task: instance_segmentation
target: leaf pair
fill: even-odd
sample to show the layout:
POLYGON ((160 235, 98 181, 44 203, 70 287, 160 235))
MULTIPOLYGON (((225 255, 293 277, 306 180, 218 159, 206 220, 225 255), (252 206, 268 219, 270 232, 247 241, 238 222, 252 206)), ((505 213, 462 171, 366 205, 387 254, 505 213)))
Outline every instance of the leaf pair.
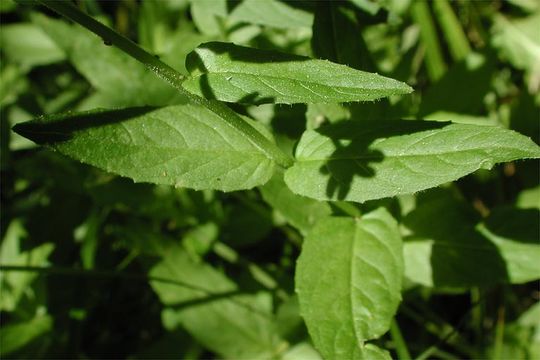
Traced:
MULTIPOLYGON (((259 133, 264 130, 251 120, 242 119, 249 126, 239 127, 224 120, 222 113, 206 108, 205 103, 197 104, 192 103, 160 108, 136 108, 45 117, 16 127, 16 131, 37 142, 45 143, 63 153, 81 161, 138 181, 175 185, 197 189, 214 189, 228 191, 247 189, 266 183, 273 173, 276 161, 268 152, 243 131, 247 128, 259 133)), ((461 177, 482 167, 489 168, 498 162, 540 156, 539 148, 528 139, 516 133, 493 127, 413 121, 396 121, 379 123, 346 122, 305 132, 298 145, 295 164, 285 174, 286 183, 296 193, 322 200, 346 200, 359 202, 423 190, 461 177)), ((231 101, 271 99, 280 103, 364 100, 408 92, 410 88, 400 82, 324 61, 218 43, 208 43, 192 52, 188 65, 194 75, 186 84, 188 89, 222 100, 231 101)))

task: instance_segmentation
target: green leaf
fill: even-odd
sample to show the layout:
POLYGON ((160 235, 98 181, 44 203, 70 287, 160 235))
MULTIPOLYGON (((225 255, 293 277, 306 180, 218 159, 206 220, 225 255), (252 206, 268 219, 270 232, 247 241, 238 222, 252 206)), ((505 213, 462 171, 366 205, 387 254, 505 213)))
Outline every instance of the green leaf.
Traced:
POLYGON ((538 23, 540 20, 540 11, 535 14, 519 20, 511 21, 498 13, 494 18, 494 24, 492 28, 493 35, 492 40, 493 46, 498 49, 503 56, 514 66, 519 69, 525 70, 528 73, 530 84, 534 89, 530 92, 537 91, 539 87, 538 82, 540 78, 540 38, 538 35, 538 23))
POLYGON ((52 330, 53 320, 50 316, 44 315, 46 316, 38 316, 28 321, 19 323, 13 323, 4 326, 4 323, 0 331, 0 353, 5 359, 5 355, 12 353, 15 351, 19 350, 39 337, 52 330))
POLYGON ((301 254, 298 260, 295 282, 302 314, 314 343, 325 359, 355 359, 390 358, 385 352, 371 345, 364 346, 364 341, 375 339, 386 332, 401 300, 401 283, 403 272, 402 244, 395 221, 385 209, 381 208, 358 219, 330 217, 320 221, 305 239, 301 254))
POLYGON ((213 189, 227 191, 251 188, 265 183, 273 173, 274 163, 266 154, 241 133, 211 111, 201 106, 187 104, 156 109, 148 107, 106 111, 102 110, 82 113, 47 116, 31 122, 17 125, 14 130, 36 142, 45 144, 65 155, 114 173, 131 178, 139 182, 147 182, 199 189, 213 189))
POLYGON ((271 296, 267 293, 259 293, 255 295, 240 295, 236 285, 224 275, 206 264, 191 260, 185 251, 179 247, 173 247, 159 263, 151 269, 150 275, 154 277, 173 279, 182 281, 188 286, 181 286, 159 282, 151 283, 163 304, 167 307, 162 314, 164 325, 171 329, 180 324, 203 345, 225 358, 240 359, 267 359, 278 353, 282 343, 276 331, 271 312, 271 296))
POLYGON ((493 210, 485 221, 477 227, 478 231, 494 244, 506 264, 506 268, 508 275, 508 281, 511 283, 523 283, 540 279, 540 265, 537 260, 540 259, 540 211, 537 209, 515 209, 508 207, 493 208, 493 210))
POLYGON ((260 188, 263 199, 289 223, 296 228, 303 234, 307 234, 316 223, 321 219, 331 214, 331 208, 327 203, 318 201, 292 193, 285 184, 282 174, 275 174, 270 181, 260 188))
POLYGON ((285 180, 290 189, 295 193, 321 200, 342 200, 359 202, 415 192, 437 186, 457 179, 482 168, 489 169, 496 163, 519 159, 540 157, 540 148, 528 138, 515 132, 495 127, 420 121, 391 121, 367 124, 360 122, 347 121, 334 124, 305 132, 296 149, 296 163, 285 172, 285 180))
MULTIPOLYGON (((21 251, 22 243, 24 239, 28 236, 26 231, 19 220, 15 220, 9 224, 2 242, 0 249, 0 265, 7 266, 43 266, 47 264, 47 259, 55 247, 52 243, 45 243, 26 251, 21 251)), ((37 278, 39 274, 32 272, 0 272, 0 286, 2 294, 0 298, 0 310, 9 311, 14 311, 18 304, 30 287, 33 281, 37 278)))
POLYGON ((18 24, 3 25, 0 34, 0 42, 2 45, 2 51, 8 60, 18 63, 22 66, 28 68, 39 65, 44 65, 61 61, 65 58, 63 51, 38 27, 30 23, 16 23, 18 24))
POLYGON ((106 46, 101 38, 76 25, 72 25, 40 15, 34 17, 34 21, 43 29, 66 54, 69 60, 73 65, 92 85, 98 92, 99 98, 94 100, 93 107, 103 107, 112 108, 130 106, 138 106, 153 105, 158 106, 171 104, 183 100, 177 90, 147 70, 145 66, 120 50, 110 46, 106 46))
POLYGON ((404 243, 405 265, 406 276, 411 280, 426 286, 462 288, 473 286, 488 286, 497 283, 520 283, 540 278, 540 270, 537 260, 540 256, 540 244, 538 244, 540 215, 538 210, 501 209, 495 208, 490 216, 485 222, 478 225, 479 216, 466 202, 450 192, 438 189, 427 193, 419 198, 417 208, 406 216, 403 223, 411 233, 404 243))
POLYGON ((187 90, 205 97, 230 102, 255 103, 326 103, 373 100, 392 95, 411 93, 412 89, 404 83, 372 73, 364 72, 326 61, 277 52, 237 46, 229 43, 209 42, 198 47, 188 56, 186 66, 193 77, 183 82, 187 90))
POLYGON ((284 2, 276 0, 244 0, 232 11, 229 18, 233 21, 243 22, 279 28, 312 27, 313 17, 310 13, 299 8, 291 6, 284 2))
POLYGON ((224 19, 227 15, 227 0, 190 0, 191 5, 190 8, 193 21, 197 27, 197 28, 202 34, 214 36, 219 36, 224 30, 223 25, 224 19))

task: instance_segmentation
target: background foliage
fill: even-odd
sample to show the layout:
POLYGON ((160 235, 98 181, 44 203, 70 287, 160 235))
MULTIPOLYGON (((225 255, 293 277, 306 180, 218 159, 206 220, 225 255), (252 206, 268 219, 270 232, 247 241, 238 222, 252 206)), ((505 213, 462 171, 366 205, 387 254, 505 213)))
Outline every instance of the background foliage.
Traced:
MULTIPOLYGON (((538 161, 513 161, 539 150, 527 138, 502 129, 512 129, 539 143, 540 65, 540 3, 535 0, 489 1, 352 0, 346 2, 255 0, 173 0, 100 2, 93 0, 75 1, 77 7, 132 39, 188 78, 184 86, 196 94, 225 101, 286 153, 296 155, 297 162, 284 173, 248 142, 208 112, 185 104, 187 99, 140 63, 78 25, 67 22, 45 8, 1 0, 0 73, 2 202, 0 264, 0 355, 4 358, 244 358, 311 359, 385 356, 379 348, 387 349, 393 358, 540 358, 539 266, 540 196, 538 161), (91 119, 139 116, 141 127, 155 123, 153 140, 135 126, 131 134, 141 141, 166 143, 183 151, 175 131, 188 141, 232 147, 209 171, 170 183, 174 170, 123 173, 122 150, 100 146, 99 141, 121 138, 125 133, 92 128, 74 145, 61 145, 56 150, 127 176, 165 185, 138 184, 40 147, 9 129, 14 125, 47 114, 86 111, 98 108, 110 110, 87 115, 91 119), (358 91, 351 99, 338 95, 319 70, 352 71, 321 60, 298 60, 297 55, 323 59, 405 82, 416 91, 388 80, 377 102, 339 102, 371 98, 373 92, 358 91), (427 139, 414 131, 434 131, 443 124, 423 120, 452 121, 445 129, 453 136, 431 136, 427 146, 446 152, 442 160, 417 158, 409 163, 388 154, 427 139), (380 141, 375 151, 369 142, 388 135, 403 136, 390 120, 407 118, 407 142, 380 141), (198 138, 202 125, 196 121, 178 124, 176 109, 187 117, 201 118, 217 131, 212 137, 198 138), (372 159, 355 171, 340 165, 339 160, 360 154, 372 159), (364 142, 343 144, 329 140, 360 132, 369 128, 364 142), (337 159, 324 173, 317 160, 322 152, 337 159), (451 153, 459 139, 462 151, 477 146, 466 160, 451 153), (218 175, 234 163, 247 163, 239 174, 218 175), (217 41, 290 54, 262 53, 221 44, 217 41), (168 106, 164 109, 117 110, 131 106, 168 106), (264 184, 251 190, 228 192, 191 189, 216 188, 229 191, 264 184), (335 174, 346 180, 347 188, 327 180, 335 174), (373 340, 367 347, 348 349, 357 340, 373 340), (467 138, 476 125, 496 125, 467 138), (318 88, 306 88, 306 79, 318 82, 318 88), (340 334, 335 324, 355 330, 340 334), (341 335, 328 340, 327 331, 341 335)), ((139 161, 148 166, 168 153, 144 148, 139 161)), ((353 71, 344 78, 354 86, 372 78, 356 78, 353 71)), ((85 120, 78 115, 68 114, 46 121, 85 120)), ((191 167, 202 161, 189 153, 182 167, 191 167)), ((69 131, 61 122, 56 131, 69 131)))

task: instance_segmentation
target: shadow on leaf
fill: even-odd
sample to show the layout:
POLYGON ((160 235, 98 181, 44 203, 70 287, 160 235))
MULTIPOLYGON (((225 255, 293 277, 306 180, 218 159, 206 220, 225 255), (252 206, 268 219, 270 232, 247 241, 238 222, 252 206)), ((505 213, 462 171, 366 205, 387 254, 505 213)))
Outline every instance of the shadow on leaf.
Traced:
MULTIPOLYGON (((323 126, 314 130, 331 141, 333 150, 331 154, 321 154, 326 160, 319 170, 321 174, 328 178, 326 186, 326 194, 329 198, 337 200, 345 200, 351 189, 351 185, 356 177, 371 178, 376 176, 376 164, 384 161, 385 157, 384 153, 372 146, 376 141, 397 136, 401 136, 418 132, 442 128, 449 124, 441 122, 425 122, 392 120, 379 122, 371 121, 343 121, 323 126)), ((316 148, 312 157, 318 157, 316 148)))

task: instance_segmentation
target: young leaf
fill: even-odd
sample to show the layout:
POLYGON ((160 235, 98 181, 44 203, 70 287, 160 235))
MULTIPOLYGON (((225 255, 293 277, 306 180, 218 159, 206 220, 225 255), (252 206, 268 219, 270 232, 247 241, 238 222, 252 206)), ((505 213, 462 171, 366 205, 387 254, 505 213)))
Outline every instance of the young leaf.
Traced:
POLYGON ((361 219, 330 217, 320 221, 306 238, 298 261, 295 281, 302 314, 315 345, 325 359, 355 359, 390 358, 385 352, 371 345, 364 346, 364 341, 375 339, 386 332, 401 300, 401 283, 403 272, 402 244, 395 221, 385 209, 381 208, 365 215, 361 219))
POLYGON ((304 132, 296 150, 296 163, 285 172, 285 181, 292 191, 298 194, 321 200, 342 200, 359 202, 415 192, 437 186, 457 179, 482 168, 489 169, 496 163, 528 158, 540 158, 540 148, 528 138, 515 132, 501 128, 464 124, 456 124, 419 121, 391 121, 366 124, 358 122, 346 121, 304 132))
POLYGON ((172 185, 197 189, 213 189, 227 191, 246 189, 263 184, 271 177, 274 167, 274 162, 240 132, 211 111, 201 106, 187 104, 156 109, 152 108, 137 108, 109 111, 95 111, 75 114, 53 115, 15 126, 16 131, 36 142, 43 143, 64 154, 81 161, 120 175, 129 177, 137 181, 172 185))
POLYGON ((185 89, 208 98, 231 102, 256 103, 328 103, 372 100, 393 95, 410 93, 412 89, 404 83, 375 74, 361 71, 326 61, 272 51, 243 47, 228 43, 210 42, 201 45, 187 57, 186 66, 193 77, 184 82, 185 89))

